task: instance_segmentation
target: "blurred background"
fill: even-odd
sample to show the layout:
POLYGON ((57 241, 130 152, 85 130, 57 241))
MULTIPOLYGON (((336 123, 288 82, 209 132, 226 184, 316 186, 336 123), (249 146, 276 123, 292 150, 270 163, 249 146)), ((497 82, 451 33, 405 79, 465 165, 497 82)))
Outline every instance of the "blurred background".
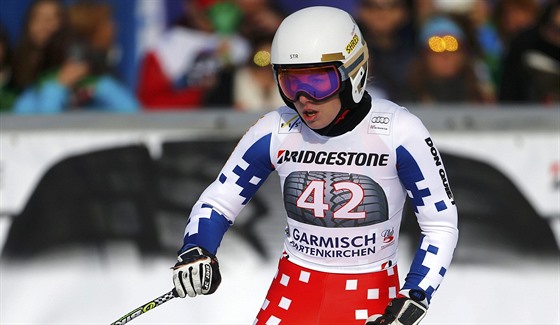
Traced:
MULTIPOLYGON (((171 271, 192 204, 215 177, 239 138, 263 114, 282 105, 270 67, 255 64, 255 53, 268 51, 275 31, 284 16, 309 5, 328 5, 348 10, 360 25, 370 51, 369 94, 398 102, 423 119, 441 153, 458 206, 460 237, 454 260, 423 324, 560 324, 560 2, 548 0, 316 0, 310 1, 269 0, 1 0, 0 5, 0 324, 108 324, 172 288, 171 271)), ((276 270, 284 234, 285 218, 277 176, 272 174, 227 234, 218 255, 225 281, 214 296, 172 301, 132 321, 137 324, 252 324, 276 270)), ((407 207, 402 227, 400 269, 407 270, 419 233, 412 211, 407 207)))

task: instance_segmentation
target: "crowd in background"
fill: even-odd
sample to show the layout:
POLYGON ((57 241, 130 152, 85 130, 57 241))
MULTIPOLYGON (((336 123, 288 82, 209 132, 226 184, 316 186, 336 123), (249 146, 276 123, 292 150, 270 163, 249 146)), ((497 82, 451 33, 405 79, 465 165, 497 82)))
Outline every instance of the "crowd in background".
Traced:
MULTIPOLYGON (((116 69, 115 30, 118 25, 109 2, 89 0, 78 0, 67 3, 57 0, 36 0, 29 7, 22 22, 20 39, 11 40, 0 24, 0 111, 20 114, 53 113, 68 111, 95 110, 126 113, 131 112, 178 109, 228 108, 244 111, 266 111, 283 105, 267 57, 275 31, 283 18, 291 13, 282 1, 262 0, 181 0, 183 13, 147 50, 139 55, 137 84, 132 88, 122 82, 116 69)), ((547 107, 560 103, 560 2, 555 0, 356 0, 352 12, 361 29, 369 48, 370 57, 368 90, 372 96, 386 98, 400 103, 497 105, 502 104, 541 104, 547 107)))

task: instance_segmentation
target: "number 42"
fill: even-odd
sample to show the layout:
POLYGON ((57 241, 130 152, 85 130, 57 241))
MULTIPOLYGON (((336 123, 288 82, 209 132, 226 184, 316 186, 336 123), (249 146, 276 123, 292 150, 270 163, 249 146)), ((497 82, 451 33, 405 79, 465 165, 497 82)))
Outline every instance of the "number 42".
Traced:
MULTIPOLYGON (((362 203, 364 196, 364 191, 361 186, 352 182, 343 181, 332 184, 334 191, 349 191, 350 197, 340 208, 333 212, 333 218, 338 219, 362 219, 366 218, 366 211, 352 211, 362 203)), ((296 203, 299 208, 313 210, 315 218, 325 218, 325 212, 330 209, 329 204, 325 203, 325 182, 321 180, 312 180, 297 199, 296 203)))

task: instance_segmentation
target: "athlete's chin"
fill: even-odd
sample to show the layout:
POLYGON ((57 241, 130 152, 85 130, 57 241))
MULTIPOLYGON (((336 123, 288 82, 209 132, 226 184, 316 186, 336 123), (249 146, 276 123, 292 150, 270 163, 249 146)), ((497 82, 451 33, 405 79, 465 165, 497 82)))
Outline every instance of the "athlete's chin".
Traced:
POLYGON ((308 122, 306 121, 307 126, 313 130, 319 130, 324 128, 329 124, 327 124, 320 122, 308 122))

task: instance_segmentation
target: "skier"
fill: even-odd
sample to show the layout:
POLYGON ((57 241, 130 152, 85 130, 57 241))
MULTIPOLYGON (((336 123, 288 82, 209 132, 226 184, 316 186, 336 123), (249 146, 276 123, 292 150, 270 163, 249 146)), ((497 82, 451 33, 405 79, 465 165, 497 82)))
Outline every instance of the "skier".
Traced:
POLYGON ((418 324, 424 316, 432 298, 450 264, 458 238, 457 211, 441 157, 429 133, 420 120, 404 108, 390 101, 372 98, 366 91, 368 52, 360 30, 350 15, 339 9, 319 6, 302 9, 288 16, 277 29, 271 49, 271 62, 281 95, 287 105, 265 115, 252 126, 242 138, 216 179, 203 193, 193 208, 186 226, 184 240, 173 274, 175 289, 180 297, 211 294, 218 288, 221 278, 216 254, 222 238, 241 210, 274 170, 279 174, 287 217, 285 249, 279 261, 278 270, 254 324, 418 324), (407 194, 415 211, 422 233, 418 247, 403 286, 399 284, 397 257, 400 224, 407 194))

